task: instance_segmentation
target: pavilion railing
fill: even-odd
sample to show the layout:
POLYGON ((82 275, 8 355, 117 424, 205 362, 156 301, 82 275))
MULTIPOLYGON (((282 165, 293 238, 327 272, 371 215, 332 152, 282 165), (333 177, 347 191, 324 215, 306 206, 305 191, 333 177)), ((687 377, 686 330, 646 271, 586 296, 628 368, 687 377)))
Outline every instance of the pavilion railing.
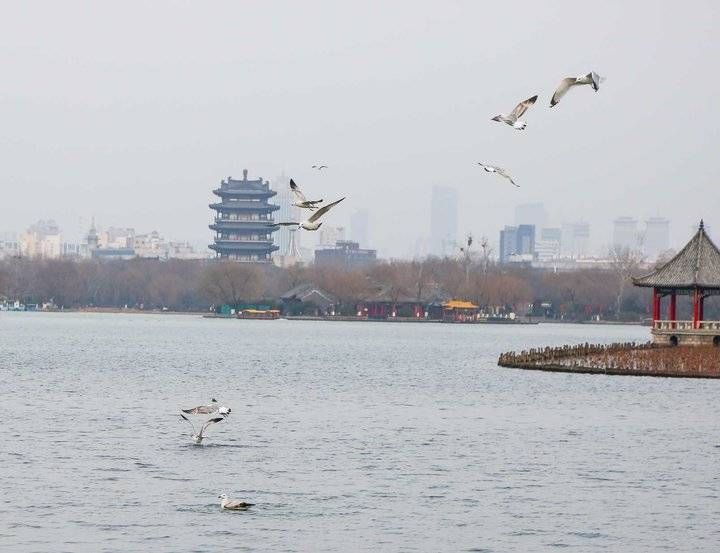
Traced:
POLYGON ((697 323, 698 327, 694 328, 692 320, 678 320, 674 321, 668 320, 655 320, 652 328, 659 330, 720 330, 720 321, 700 321, 697 323))

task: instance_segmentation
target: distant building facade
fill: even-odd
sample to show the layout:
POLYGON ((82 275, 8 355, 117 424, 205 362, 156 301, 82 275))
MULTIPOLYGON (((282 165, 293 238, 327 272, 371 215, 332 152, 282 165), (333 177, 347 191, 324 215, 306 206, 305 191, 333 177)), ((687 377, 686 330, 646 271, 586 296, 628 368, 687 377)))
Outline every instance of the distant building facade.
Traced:
POLYGON ((506 226, 500 233, 500 246, 499 259, 500 263, 508 263, 514 261, 532 261, 535 257, 535 226, 524 224, 516 226, 506 226))
POLYGON ((442 186, 434 186, 432 189, 431 204, 431 219, 430 223, 431 231, 431 253, 435 255, 444 256, 454 253, 457 241, 458 217, 458 194, 456 189, 442 186))
POLYGON ((217 203, 210 204, 210 208, 216 212, 215 219, 209 228, 215 232, 214 243, 208 247, 215 251, 219 259, 243 262, 253 262, 270 263, 272 252, 280 249, 274 244, 272 233, 278 229, 274 225, 273 212, 281 208, 277 205, 267 203, 277 193, 269 188, 269 182, 260 179, 248 180, 247 175, 248 171, 244 169, 242 181, 229 177, 221 182, 220 186, 212 192, 222 200, 217 203))
POLYGON ((645 221, 645 226, 644 249, 646 256, 650 259, 657 259, 662 253, 667 251, 670 247, 670 220, 660 217, 652 217, 645 221))
POLYGON ((361 249, 357 242, 349 241, 337 241, 334 247, 326 247, 315 251, 315 265, 319 267, 326 267, 331 266, 352 269, 364 267, 374 264, 377 259, 377 254, 376 250, 366 249, 361 249))
POLYGON ((62 239, 59 227, 53 219, 40 220, 28 228, 26 232, 21 235, 19 241, 19 245, 20 255, 27 257, 58 258, 62 256, 62 239))
POLYGON ((580 221, 582 222, 566 223, 561 226, 561 257, 576 259, 584 258, 589 256, 590 228, 589 223, 580 221))
POLYGON ((623 216, 614 220, 613 225, 613 230, 612 247, 615 249, 629 249, 634 250, 638 249, 641 243, 641 237, 638 231, 638 220, 632 217, 623 216))

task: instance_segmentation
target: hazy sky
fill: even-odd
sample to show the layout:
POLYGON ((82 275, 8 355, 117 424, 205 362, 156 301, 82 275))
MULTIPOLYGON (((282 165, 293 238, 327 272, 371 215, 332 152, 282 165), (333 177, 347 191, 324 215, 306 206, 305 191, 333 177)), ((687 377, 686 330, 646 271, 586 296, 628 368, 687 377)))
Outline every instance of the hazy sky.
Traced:
POLYGON ((270 179, 284 171, 314 195, 347 196, 326 224, 346 225, 355 208, 370 208, 372 244, 386 256, 411 256, 418 238, 429 235, 430 191, 434 184, 456 187, 461 197, 459 231, 489 236, 494 243, 501 225, 513 222, 515 204, 542 200, 554 222, 587 219, 597 247, 610 240, 611 220, 619 215, 670 217, 674 245, 687 238, 700 216, 720 230, 720 191, 718 187, 720 12, 717 2, 330 2, 62 2, 3 2, 0 35, 0 230, 22 231, 39 218, 55 218, 70 236, 95 215, 100 225, 133 226, 140 232, 156 229, 173 238, 209 242, 210 192, 224 176, 249 174, 270 179), (555 109, 547 106, 558 80, 592 70, 608 78, 596 95, 588 86, 572 90, 555 109), (489 119, 535 93, 541 97, 527 115, 528 129, 521 133, 489 119), (476 167, 476 160, 505 166, 522 186, 518 190, 476 167), (317 160, 332 167, 320 176, 309 168, 317 160))

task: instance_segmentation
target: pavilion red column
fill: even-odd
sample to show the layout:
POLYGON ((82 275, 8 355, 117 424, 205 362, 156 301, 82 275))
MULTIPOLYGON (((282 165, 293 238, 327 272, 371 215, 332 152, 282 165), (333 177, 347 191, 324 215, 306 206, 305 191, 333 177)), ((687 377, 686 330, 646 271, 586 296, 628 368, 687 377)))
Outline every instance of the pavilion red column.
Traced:
POLYGON ((672 292, 670 297, 669 308, 669 312, 668 317, 671 322, 671 328, 675 328, 676 314, 676 305, 677 301, 676 293, 672 292))
POLYGON ((698 324, 700 317, 700 309, 699 292, 696 288, 693 293, 693 314, 692 325, 693 329, 697 329, 699 325, 698 324))
MULTIPOLYGON (((704 319, 704 301, 705 297, 701 292, 699 295, 699 310, 698 308, 699 314, 698 321, 699 323, 703 321, 704 319)), ((700 326, 700 324, 698 324, 698 329, 700 326)))
POLYGON ((652 313, 653 321, 660 320, 661 314, 660 305, 661 297, 657 289, 658 288, 653 288, 653 298, 652 313))

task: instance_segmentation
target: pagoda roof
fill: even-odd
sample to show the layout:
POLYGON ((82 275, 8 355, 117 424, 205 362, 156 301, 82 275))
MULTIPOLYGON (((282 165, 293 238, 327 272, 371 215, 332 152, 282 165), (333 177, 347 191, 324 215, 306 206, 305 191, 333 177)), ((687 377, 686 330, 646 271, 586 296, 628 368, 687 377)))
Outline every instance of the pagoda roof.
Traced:
POLYGON ((685 289, 703 288, 708 289, 720 289, 720 250, 706 234, 703 222, 701 221, 697 232, 683 249, 669 261, 648 275, 632 279, 635 286, 646 287, 685 289))

